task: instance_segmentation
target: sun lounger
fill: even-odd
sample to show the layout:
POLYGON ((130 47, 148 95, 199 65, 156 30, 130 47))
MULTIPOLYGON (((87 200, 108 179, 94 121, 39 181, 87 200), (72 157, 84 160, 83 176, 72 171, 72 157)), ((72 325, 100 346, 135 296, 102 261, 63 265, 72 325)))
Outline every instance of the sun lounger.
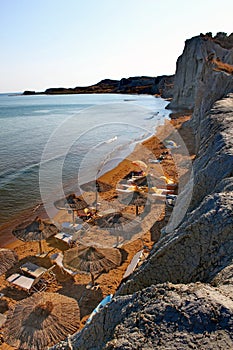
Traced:
POLYGON ((54 236, 58 241, 61 241, 65 243, 70 244, 72 243, 72 234, 63 232, 60 232, 54 236))
POLYGON ((50 258, 50 259, 52 263, 52 264, 56 264, 61 270, 63 272, 65 272, 70 275, 73 276, 78 273, 76 272, 75 272, 69 269, 65 268, 62 261, 63 261, 63 254, 61 253, 57 253, 53 254, 50 258))
POLYGON ((62 232, 63 230, 65 234, 66 232, 70 233, 72 231, 76 231, 82 228, 82 224, 80 223, 73 224, 73 223, 68 222, 64 222, 61 224, 62 228, 62 232))
POLYGON ((47 273, 47 269, 43 267, 41 267, 37 265, 30 262, 27 262, 20 267, 20 268, 23 273, 30 275, 30 277, 36 278, 40 278, 46 271, 47 273))
POLYGON ((152 164, 158 164, 164 159, 149 159, 149 163, 152 164))
POLYGON ((40 279, 42 276, 46 278, 46 282, 51 281, 49 282, 56 280, 56 277, 52 270, 54 269, 55 265, 54 265, 48 269, 45 268, 37 265, 30 262, 27 262, 21 266, 20 269, 24 274, 29 275, 29 277, 40 279))
POLYGON ((96 214, 99 216, 105 216, 111 214, 115 214, 117 210, 112 208, 102 211, 100 211, 96 214))
POLYGON ((44 283, 40 283, 39 285, 40 279, 41 278, 36 278, 26 277, 26 276, 15 273, 7 278, 7 281, 12 285, 26 291, 30 294, 32 292, 42 291, 46 289, 46 284, 44 283), (38 287, 37 285, 38 283, 38 287))
POLYGON ((117 191, 121 193, 133 193, 134 191, 130 189, 130 187, 126 189, 116 188, 116 192, 117 191))
POLYGON ((123 276, 123 279, 125 279, 129 277, 133 272, 134 271, 143 255, 143 250, 140 250, 140 251, 136 253, 128 266, 123 276))
POLYGON ((173 193, 175 191, 171 190, 163 189, 164 188, 151 187, 150 190, 151 193, 160 194, 158 195, 162 194, 165 195, 169 193, 173 193))
POLYGON ((63 230, 64 229, 71 229, 73 225, 72 223, 68 222, 64 222, 61 224, 63 230))

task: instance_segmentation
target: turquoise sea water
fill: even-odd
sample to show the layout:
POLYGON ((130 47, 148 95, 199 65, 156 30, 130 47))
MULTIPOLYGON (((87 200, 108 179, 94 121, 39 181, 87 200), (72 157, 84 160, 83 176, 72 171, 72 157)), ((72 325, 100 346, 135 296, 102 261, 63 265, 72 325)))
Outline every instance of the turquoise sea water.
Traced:
POLYGON ((156 127, 168 117, 169 111, 165 110, 167 102, 162 99, 144 95, 135 95, 103 94, 51 96, 40 95, 32 96, 21 96, 0 94, 0 197, 0 224, 7 222, 22 211, 35 206, 42 202, 39 183, 39 172, 41 168, 47 170, 42 175, 40 181, 48 196, 58 193, 57 175, 61 171, 62 185, 66 192, 78 191, 77 181, 83 183, 90 180, 96 173, 101 174, 117 164, 121 159, 131 152, 136 142, 148 137, 154 133, 156 127))

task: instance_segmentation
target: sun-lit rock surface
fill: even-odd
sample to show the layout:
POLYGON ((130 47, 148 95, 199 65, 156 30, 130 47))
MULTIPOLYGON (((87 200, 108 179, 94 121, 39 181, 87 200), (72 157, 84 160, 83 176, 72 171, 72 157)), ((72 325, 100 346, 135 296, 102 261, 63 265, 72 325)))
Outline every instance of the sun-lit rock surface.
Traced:
POLYGON ((221 46, 207 36, 191 38, 186 44, 183 55, 178 59, 173 101, 170 106, 174 108, 194 109, 191 125, 195 128, 197 155, 193 165, 193 183, 188 183, 181 194, 173 213, 173 218, 162 232, 161 237, 154 247, 146 261, 140 266, 128 281, 121 286, 112 302, 95 317, 91 324, 65 342, 57 345, 54 349, 70 349, 72 344, 72 349, 170 349, 225 349, 233 349, 233 283, 232 279, 233 267, 233 140, 233 93, 222 99, 225 93, 233 92, 233 84, 232 75, 223 71, 215 71, 216 65, 212 58, 217 57, 223 62, 232 64, 233 50, 226 45, 221 46), (190 205, 181 223, 175 219, 183 209, 183 202, 191 197, 190 205))

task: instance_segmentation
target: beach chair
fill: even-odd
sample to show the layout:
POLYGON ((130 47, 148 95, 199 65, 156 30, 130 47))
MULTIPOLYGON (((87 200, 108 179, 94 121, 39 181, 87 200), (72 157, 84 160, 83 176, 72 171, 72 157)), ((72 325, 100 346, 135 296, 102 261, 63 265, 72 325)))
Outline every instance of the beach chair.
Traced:
MULTIPOLYGON (((86 231, 87 233, 90 229, 90 224, 89 226, 88 222, 83 222, 83 224, 82 225, 78 225, 80 226, 79 230, 77 230, 72 234, 72 238, 69 244, 71 247, 74 246, 84 235, 86 231)), ((89 220, 91 220, 90 218, 89 220)))
POLYGON ((46 282, 47 283, 49 284, 53 282, 57 281, 56 275, 53 271, 56 266, 54 263, 50 268, 46 269, 46 270, 43 275, 43 278, 46 282))
POLYGON ((100 211, 96 214, 100 217, 105 216, 110 214, 114 214, 118 211, 116 209, 110 208, 111 209, 102 210, 104 211, 100 211))
POLYGON ((116 188, 116 191, 122 193, 133 193, 133 191, 129 188, 126 189, 116 188))
POLYGON ((29 275, 29 277, 36 278, 40 278, 46 271, 47 273, 47 269, 43 267, 37 265, 30 262, 27 262, 21 266, 20 267, 21 272, 26 275, 29 275))
POLYGON ((62 231, 64 232, 68 232, 72 229, 73 225, 72 223, 68 222, 62 222, 61 227, 62 231))
POLYGON ((60 269, 62 273, 66 273, 71 276, 73 276, 78 273, 76 272, 75 272, 69 269, 65 268, 62 261, 63 261, 63 254, 61 253, 56 253, 52 255, 51 254, 50 259, 52 264, 56 264, 60 269))
POLYGON ((138 265, 143 255, 143 249, 141 250, 135 254, 127 268, 124 274, 122 280, 123 278, 123 280, 128 278, 134 271, 138 265))
POLYGON ((10 286, 16 287, 27 292, 30 294, 34 292, 37 292, 46 290, 47 286, 45 282, 43 281, 41 281, 41 277, 37 278, 28 277, 17 273, 15 273, 8 277, 7 280, 10 284, 10 286))
POLYGON ((67 245, 71 245, 72 243, 72 234, 64 232, 60 232, 58 233, 54 236, 56 240, 61 241, 64 243, 69 244, 67 245))
POLYGON ((62 230, 62 232, 66 233, 70 233, 78 230, 81 229, 82 225, 82 223, 75 223, 75 224, 68 222, 64 222, 61 224, 62 230))
POLYGON ((21 266, 20 269, 24 274, 29 275, 29 277, 36 278, 41 278, 43 277, 46 281, 47 282, 51 282, 56 280, 56 276, 53 271, 53 270, 55 267, 55 265, 54 265, 47 269, 30 262, 27 262, 21 266))

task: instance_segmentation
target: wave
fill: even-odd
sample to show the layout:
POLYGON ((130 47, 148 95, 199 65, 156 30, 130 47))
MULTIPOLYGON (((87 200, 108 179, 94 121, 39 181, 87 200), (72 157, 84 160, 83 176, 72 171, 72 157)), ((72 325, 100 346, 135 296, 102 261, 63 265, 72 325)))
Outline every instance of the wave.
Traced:
POLYGON ((113 142, 117 140, 118 137, 116 135, 115 137, 108 139, 110 140, 104 141, 104 142, 108 144, 113 142))
POLYGON ((43 161, 35 162, 28 164, 17 170, 2 172, 0 175, 0 187, 3 187, 7 185, 16 179, 23 176, 21 175, 23 175, 31 173, 41 166, 43 164, 45 164, 60 159, 65 156, 63 155, 58 155, 60 156, 55 156, 43 161))

